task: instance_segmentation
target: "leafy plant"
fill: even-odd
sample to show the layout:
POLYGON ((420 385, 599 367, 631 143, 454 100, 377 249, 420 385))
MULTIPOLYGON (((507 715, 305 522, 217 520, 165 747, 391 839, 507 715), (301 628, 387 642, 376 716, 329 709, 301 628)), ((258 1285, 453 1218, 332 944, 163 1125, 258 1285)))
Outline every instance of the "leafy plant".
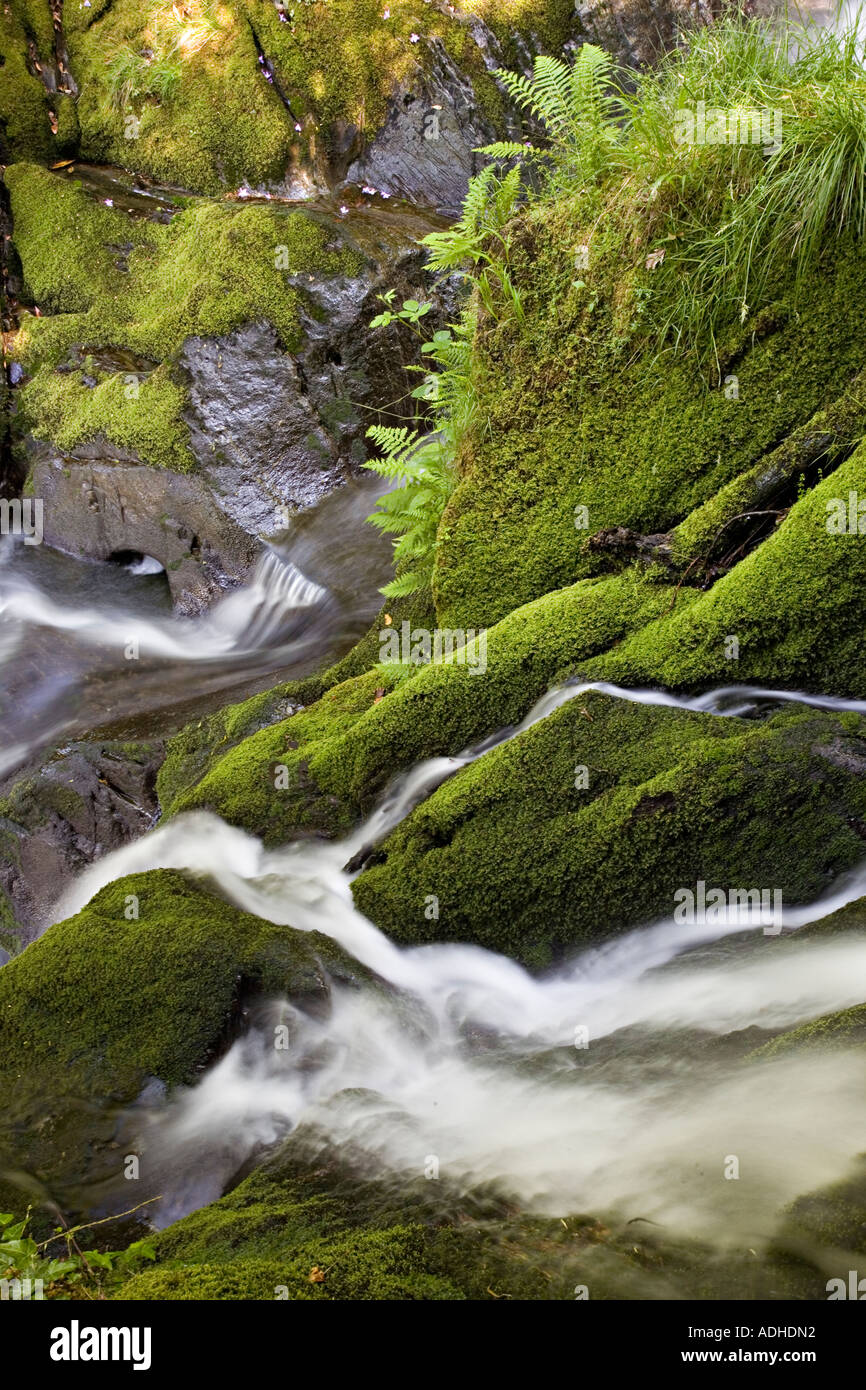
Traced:
POLYGON ((387 597, 393 598, 418 592, 429 579, 439 521, 453 485, 450 457, 440 438, 434 434, 424 437, 406 428, 372 426, 367 433, 381 451, 382 457, 368 461, 366 467, 373 469, 383 477, 399 484, 377 501, 377 510, 367 519, 381 530, 399 535, 395 545, 395 560, 402 572, 380 591, 387 597))
MULTIPOLYGON (((421 352, 431 359, 433 370, 418 366, 409 367, 423 375, 423 380, 410 396, 424 403, 432 413, 431 429, 373 426, 366 432, 382 453, 364 465, 395 485, 377 501, 377 510, 367 519, 382 531, 396 535, 395 554, 398 576, 381 590, 386 597, 395 598, 420 591, 431 579, 439 521, 457 476, 455 463, 458 441, 473 422, 476 404, 471 375, 472 319, 468 316, 462 323, 437 331, 429 341, 422 341, 421 352)), ((404 301, 401 309, 394 308, 394 291, 380 297, 386 308, 372 322, 371 327, 386 327, 395 321, 409 325, 423 339, 420 323, 433 306, 413 300, 404 301)))
POLYGON ((507 227, 517 207, 521 190, 520 170, 515 167, 502 177, 492 163, 470 181, 460 218, 447 230, 429 234, 421 241, 430 251, 429 268, 434 271, 457 271, 467 276, 476 288, 486 310, 496 319, 511 312, 518 321, 523 321, 524 313, 519 294, 510 277, 507 266, 509 243, 507 227))
POLYGON ((622 141, 621 125, 622 103, 616 81, 618 69, 610 55, 595 45, 584 43, 572 65, 546 55, 535 57, 532 78, 500 69, 497 76, 516 105, 542 125, 548 143, 544 151, 531 144, 499 142, 481 148, 480 152, 496 159, 537 159, 546 156, 561 180, 587 182, 609 168, 615 150, 622 141))
POLYGON ((0 1279, 18 1283, 26 1296, 48 1299, 96 1299, 104 1297, 107 1290, 121 1283, 142 1260, 156 1258, 153 1246, 146 1240, 136 1241, 123 1251, 107 1252, 96 1249, 82 1250, 77 1240, 78 1233, 103 1223, 99 1222, 58 1229, 46 1240, 37 1242, 30 1233, 30 1207, 20 1221, 11 1213, 0 1213, 0 1279), (49 1256, 47 1247, 58 1244, 64 1253, 49 1256))

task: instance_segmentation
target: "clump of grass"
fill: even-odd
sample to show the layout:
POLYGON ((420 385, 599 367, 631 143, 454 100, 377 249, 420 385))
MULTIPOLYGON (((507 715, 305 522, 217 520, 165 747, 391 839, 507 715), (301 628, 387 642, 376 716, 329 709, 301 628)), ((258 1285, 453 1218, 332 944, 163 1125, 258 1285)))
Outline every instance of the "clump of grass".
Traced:
POLYGON ((511 95, 547 134, 543 149, 514 142, 485 147, 492 158, 531 160, 541 167, 541 202, 594 189, 601 214, 629 229, 629 240, 648 254, 647 270, 660 270, 654 283, 652 312, 647 317, 663 343, 713 354, 723 327, 743 322, 765 304, 774 285, 792 274, 796 283, 813 270, 829 241, 843 234, 862 238, 866 229, 866 82, 863 10, 843 15, 833 29, 786 17, 763 22, 735 13, 693 32, 688 43, 636 82, 587 44, 572 67, 553 58, 537 58, 532 79, 500 73, 511 95), (705 112, 724 111, 729 133, 724 143, 691 138, 686 133, 702 102, 705 112))
POLYGON ((796 282, 813 270, 829 240, 848 232, 861 239, 866 229, 866 74, 857 14, 838 31, 792 21, 762 22, 733 16, 697 32, 685 52, 670 56, 658 71, 644 78, 627 101, 627 135, 616 153, 629 179, 658 204, 656 238, 669 238, 664 279, 676 289, 667 313, 659 321, 663 331, 677 343, 713 348, 724 321, 743 321, 764 304, 773 284, 793 271, 796 282), (729 113, 729 126, 749 112, 763 113, 780 137, 768 143, 697 144, 682 140, 682 115, 696 110, 699 103, 729 113))
POLYGON ((143 45, 138 49, 127 43, 121 46, 108 62, 108 91, 111 104, 122 110, 138 99, 151 97, 163 102, 173 95, 182 79, 184 61, 199 53, 222 33, 223 27, 219 5, 213 0, 199 0, 183 5, 152 4, 142 33, 143 45))

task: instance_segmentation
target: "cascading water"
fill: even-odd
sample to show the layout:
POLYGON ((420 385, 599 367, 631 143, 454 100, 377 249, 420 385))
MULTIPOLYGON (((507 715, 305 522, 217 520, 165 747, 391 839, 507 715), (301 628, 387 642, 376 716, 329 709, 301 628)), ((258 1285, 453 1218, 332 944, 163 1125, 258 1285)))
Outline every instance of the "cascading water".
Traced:
MULTIPOLYGON (((866 1059, 852 1051, 738 1067, 720 1051, 694 1045, 747 1029, 779 1030, 862 1000, 862 940, 843 937, 801 943, 795 935, 769 940, 748 908, 726 908, 715 921, 689 926, 663 920, 593 948, 544 978, 534 978, 514 962, 473 946, 447 944, 399 950, 353 907, 349 863, 382 839, 445 778, 591 688, 621 699, 732 716, 758 712, 767 702, 800 701, 818 707, 866 712, 866 702, 732 685, 694 697, 576 682, 548 692, 521 723, 454 757, 425 761, 393 785, 374 814, 342 842, 304 841, 273 851, 209 813, 189 813, 92 866, 56 908, 58 920, 80 909, 99 888, 125 874, 161 867, 189 869, 240 908, 271 921, 329 935, 388 987, 335 987, 329 1016, 315 1018, 283 1000, 256 1008, 252 1027, 196 1087, 129 1116, 164 1198, 153 1216, 159 1226, 216 1197, 245 1162, 301 1125, 314 1130, 322 1147, 362 1154, 377 1173, 419 1172, 428 1155, 437 1155, 457 1188, 493 1182, 529 1208, 548 1214, 609 1208, 725 1241, 766 1239, 772 1231, 772 1213, 793 1196, 843 1175, 849 1155, 866 1147, 866 1121, 856 1100, 866 1078, 866 1059), (750 1176, 747 1184, 721 1183, 716 1174, 733 1143, 750 1176), (289 1049, 274 1049, 276 1027, 289 1029, 289 1049), (808 1136, 801 1131, 804 1104, 811 1116, 808 1136)), ((802 928, 866 893, 866 861, 815 904, 783 910, 784 929, 802 928)))
POLYGON ((8 538, 0 548, 0 710, 5 738, 0 757, 0 777, 7 777, 40 750, 109 725, 153 734, 164 730, 163 714, 196 699, 198 712, 208 697, 221 692, 221 704, 252 692, 266 675, 289 680, 326 666, 363 634, 382 602, 377 587, 390 573, 390 543, 365 535, 364 519, 382 488, 377 480, 364 478, 340 488, 311 513, 298 516, 284 542, 265 549, 248 582, 193 619, 173 615, 162 569, 147 557, 126 566, 83 562, 8 538), (338 548, 333 547, 334 530, 343 538, 338 548))

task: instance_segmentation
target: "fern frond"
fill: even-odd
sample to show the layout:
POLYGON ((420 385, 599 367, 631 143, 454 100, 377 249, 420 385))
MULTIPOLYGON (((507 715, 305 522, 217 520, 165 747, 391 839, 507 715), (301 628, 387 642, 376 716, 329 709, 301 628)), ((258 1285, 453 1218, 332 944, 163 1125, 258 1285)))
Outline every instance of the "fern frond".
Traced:
POLYGON ((535 158, 540 153, 533 145, 524 143, 503 141, 477 148, 474 152, 488 156, 492 159, 504 159, 535 158))

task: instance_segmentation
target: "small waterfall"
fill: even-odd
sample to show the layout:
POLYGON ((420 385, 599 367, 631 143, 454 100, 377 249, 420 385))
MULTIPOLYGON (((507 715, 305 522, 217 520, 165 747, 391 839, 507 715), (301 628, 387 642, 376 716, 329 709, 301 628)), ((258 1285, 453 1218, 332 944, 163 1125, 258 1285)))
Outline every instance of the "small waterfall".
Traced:
MULTIPOLYGON (((446 777, 590 688, 627 700, 710 712, 722 718, 759 709, 764 702, 803 701, 818 707, 866 712, 866 703, 755 687, 724 687, 695 698, 581 682, 547 692, 521 723, 452 758, 430 759, 393 784, 372 816, 342 842, 303 841, 267 852, 257 839, 202 811, 185 815, 92 866, 57 907, 57 919, 79 910, 101 886, 123 875, 163 866, 204 874, 229 901, 270 921, 328 935, 389 985, 390 991, 335 987, 331 1014, 314 1018, 282 1000, 258 1007, 253 1027, 195 1087, 135 1117, 151 1171, 159 1172, 160 1226, 218 1196, 239 1166, 301 1125, 314 1128, 323 1147, 363 1153, 381 1174, 420 1173, 427 1155, 437 1154, 458 1187, 493 1181, 530 1208, 548 1214, 611 1207, 725 1242, 767 1237, 780 1204, 843 1173, 850 1156, 866 1146, 866 1122, 859 1099, 866 1076, 866 1058, 853 1050, 740 1066, 695 1051, 695 1034, 710 1039, 748 1028, 781 1029, 863 1000, 862 939, 839 937, 799 945, 796 936, 764 940, 746 908, 727 908, 715 922, 685 926, 667 918, 591 948, 544 978, 534 978, 513 961, 472 945, 448 944, 399 949, 354 908, 348 864, 363 848, 378 842, 446 777), (749 1184, 708 1181, 730 1151, 749 1164, 749 1184), (599 1045, 621 1038, 600 1070, 592 1064, 599 1045), (274 1050, 274 1027, 289 1028, 289 1050, 274 1050), (724 940, 754 928, 737 952, 726 951, 724 940)), ((866 894, 866 861, 813 904, 782 911, 785 928, 802 928, 866 894)))

